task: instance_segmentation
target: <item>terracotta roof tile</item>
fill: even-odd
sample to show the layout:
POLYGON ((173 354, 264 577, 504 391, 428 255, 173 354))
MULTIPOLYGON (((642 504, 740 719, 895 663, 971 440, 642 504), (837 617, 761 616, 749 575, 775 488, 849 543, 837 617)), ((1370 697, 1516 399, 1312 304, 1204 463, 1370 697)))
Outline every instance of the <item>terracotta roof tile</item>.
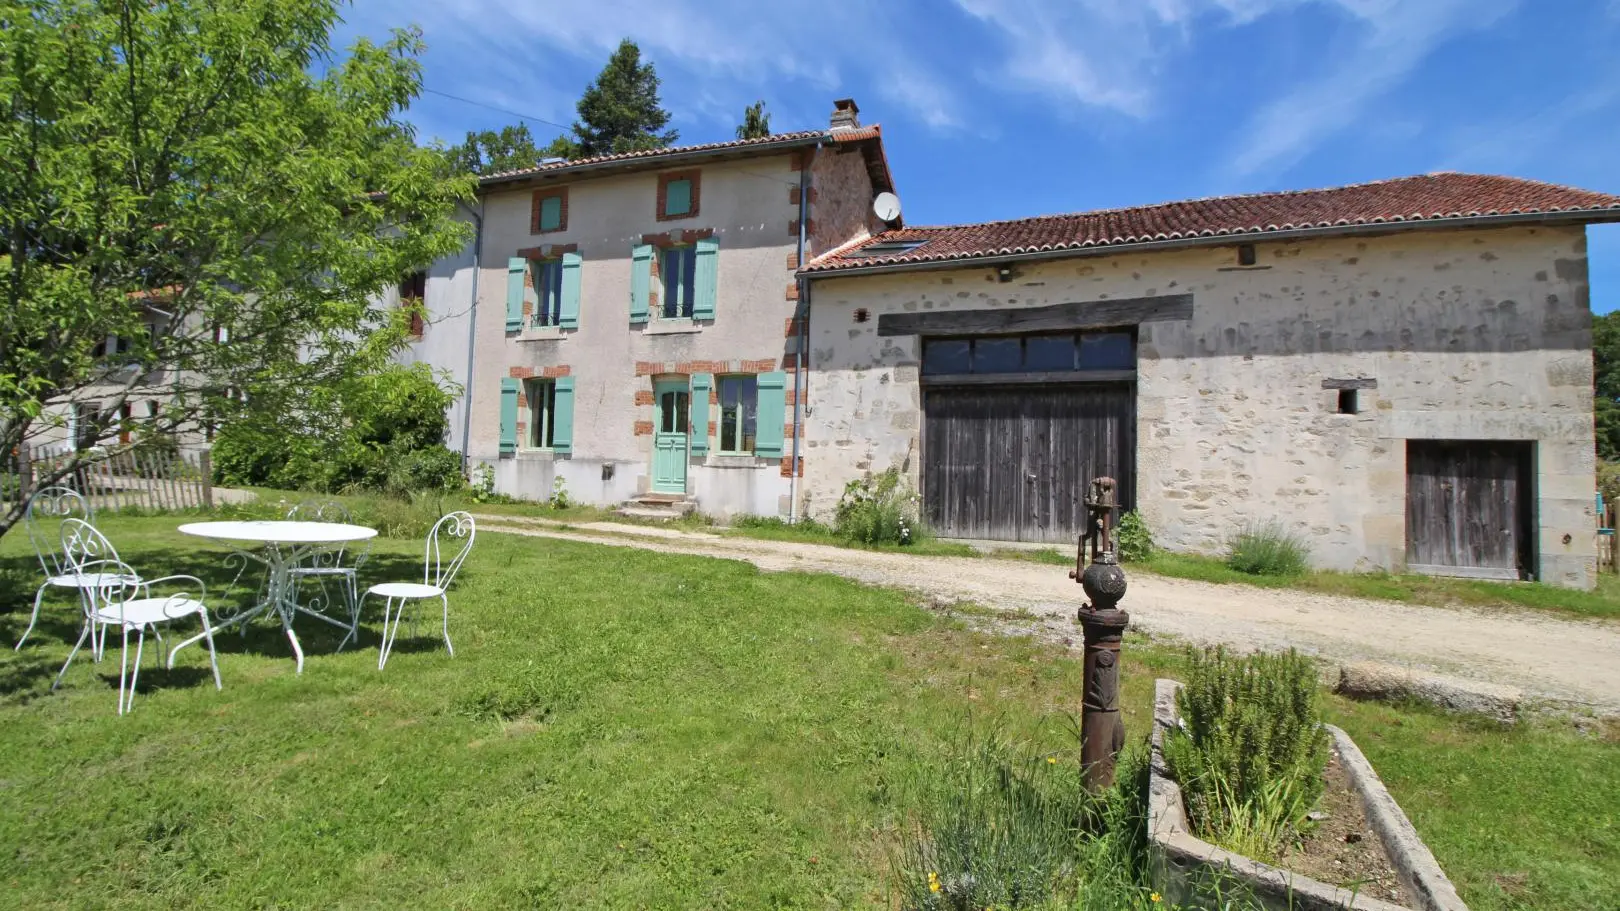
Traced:
POLYGON ((1128 246, 1164 241, 1232 243, 1232 238, 1306 229, 1354 231, 1386 223, 1435 222, 1481 216, 1582 213, 1587 221, 1620 221, 1620 196, 1512 177, 1453 173, 1438 173, 1332 188, 1233 196, 1007 221, 935 227, 910 227, 881 233, 860 244, 833 251, 809 263, 803 271, 810 273, 987 258, 1042 252, 1128 246), (860 251, 874 243, 924 240, 920 246, 894 253, 862 256, 860 251))
POLYGON ((499 182, 528 176, 610 163, 662 158, 695 153, 740 150, 754 146, 789 145, 805 143, 828 136, 827 130, 810 130, 775 134, 758 138, 644 150, 548 163, 533 167, 482 175, 480 183, 499 182))

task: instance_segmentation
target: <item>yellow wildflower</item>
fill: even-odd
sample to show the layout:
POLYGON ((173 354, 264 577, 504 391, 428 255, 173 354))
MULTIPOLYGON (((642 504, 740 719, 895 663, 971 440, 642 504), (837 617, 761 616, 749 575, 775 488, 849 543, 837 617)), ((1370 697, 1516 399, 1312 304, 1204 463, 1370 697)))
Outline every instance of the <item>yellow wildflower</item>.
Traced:
POLYGON ((928 875, 928 883, 930 891, 937 894, 941 888, 936 872, 930 871, 928 875))
POLYGON ((1150 895, 1150 901, 1154 903, 1162 903, 1162 896, 1157 892, 1151 892, 1150 895))
POLYGON ((1055 764, 1058 760, 1054 757, 1048 757, 1046 761, 1050 764, 1055 764))

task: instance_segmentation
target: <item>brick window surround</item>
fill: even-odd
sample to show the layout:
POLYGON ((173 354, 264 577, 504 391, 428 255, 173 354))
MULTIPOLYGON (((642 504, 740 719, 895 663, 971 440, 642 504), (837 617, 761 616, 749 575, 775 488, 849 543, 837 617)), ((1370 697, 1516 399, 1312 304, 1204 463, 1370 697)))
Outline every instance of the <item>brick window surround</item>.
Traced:
POLYGON ((531 217, 530 234, 536 234, 561 232, 567 230, 568 214, 568 187, 563 187, 537 189, 531 196, 531 217), (559 199, 559 218, 557 226, 553 228, 543 228, 541 223, 543 202, 552 198, 559 199))
POLYGON ((698 168, 686 170, 666 172, 658 175, 655 216, 657 220, 662 221, 683 219, 697 216, 700 211, 700 182, 701 172, 698 168), (677 180, 690 180, 690 205, 688 211, 673 215, 666 214, 667 193, 669 184, 677 180))

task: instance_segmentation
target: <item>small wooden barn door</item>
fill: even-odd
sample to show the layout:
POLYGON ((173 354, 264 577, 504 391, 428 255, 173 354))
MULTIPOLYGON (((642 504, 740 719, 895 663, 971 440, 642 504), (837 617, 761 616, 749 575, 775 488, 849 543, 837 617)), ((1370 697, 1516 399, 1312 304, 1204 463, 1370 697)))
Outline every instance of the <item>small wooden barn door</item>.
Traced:
POLYGON ((1407 446, 1407 494, 1406 527, 1408 569, 1414 572, 1509 580, 1531 577, 1533 480, 1531 442, 1409 440, 1407 446))
POLYGON ((1128 384, 1078 384, 1067 385, 941 386, 926 389, 923 455, 923 492, 928 516, 936 532, 947 537, 1071 543, 1085 522, 1083 499, 1092 477, 1107 474, 1119 479, 1121 503, 1134 503, 1134 388, 1128 384))

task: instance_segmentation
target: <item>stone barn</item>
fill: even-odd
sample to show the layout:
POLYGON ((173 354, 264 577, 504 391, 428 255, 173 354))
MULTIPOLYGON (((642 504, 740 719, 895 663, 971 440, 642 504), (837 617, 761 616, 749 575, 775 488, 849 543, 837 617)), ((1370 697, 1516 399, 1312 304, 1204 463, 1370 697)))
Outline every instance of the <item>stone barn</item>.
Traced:
POLYGON ((1160 544, 1174 550, 1218 554, 1235 531, 1273 521, 1306 537, 1315 566, 1344 570, 1400 570, 1591 587, 1595 570, 1592 370, 1585 225, 1620 220, 1620 197, 1514 178, 1447 173, 1336 188, 1210 199, 1015 221, 891 230, 822 256, 805 266, 810 360, 803 435, 803 496, 810 515, 830 514, 847 480, 896 465, 917 486, 925 516, 942 536, 1069 543, 1080 532, 1086 486, 1097 474, 1117 477, 1124 504, 1139 511, 1160 544))

